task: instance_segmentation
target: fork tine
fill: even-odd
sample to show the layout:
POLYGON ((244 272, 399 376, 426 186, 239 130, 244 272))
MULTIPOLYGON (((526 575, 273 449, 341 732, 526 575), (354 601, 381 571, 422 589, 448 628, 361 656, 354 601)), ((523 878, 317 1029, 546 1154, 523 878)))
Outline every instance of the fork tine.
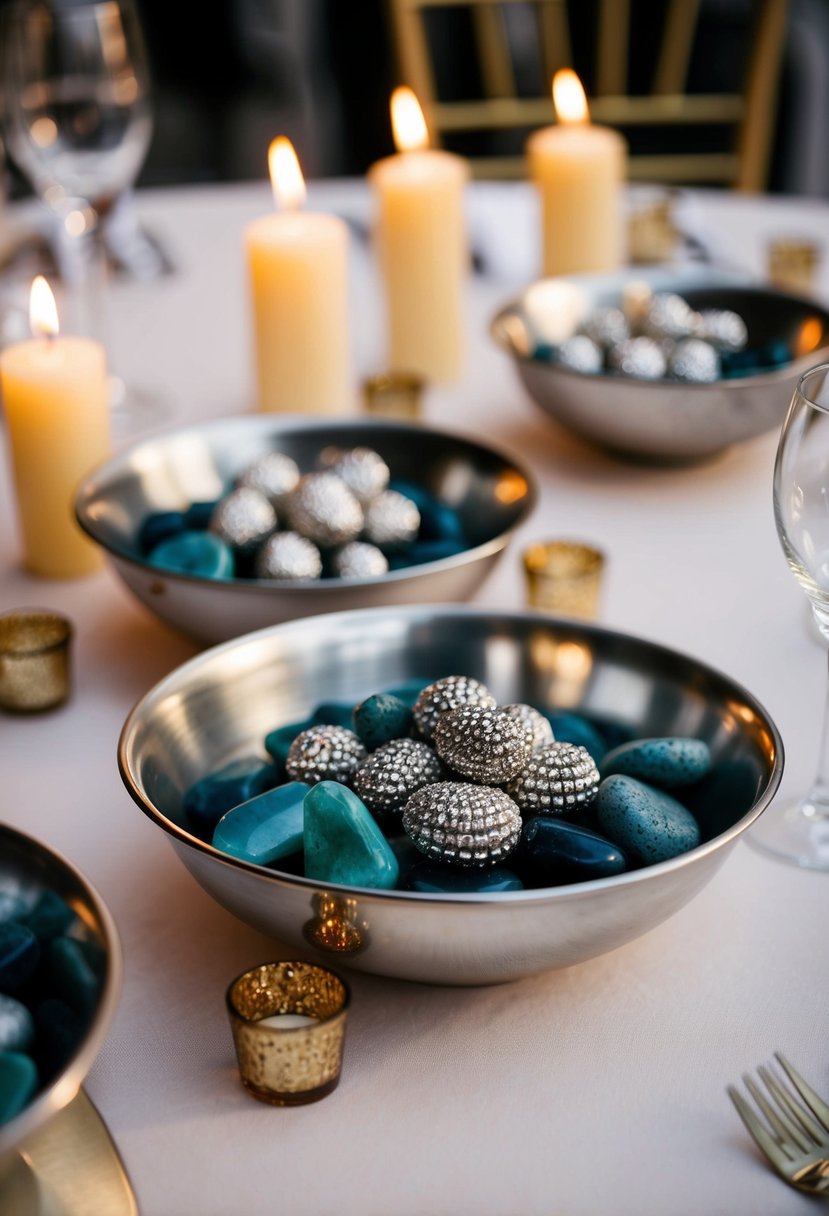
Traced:
POLYGON ((727 1092, 750 1135, 775 1168, 785 1177, 794 1157, 787 1154, 757 1116, 746 1101, 734 1086, 727 1086, 727 1092))
POLYGON ((750 1093, 766 1118, 772 1129, 776 1134, 781 1147, 793 1157, 798 1153, 805 1153, 813 1147, 810 1141, 805 1138, 803 1133, 797 1128, 783 1110, 776 1110, 769 1102, 754 1080, 749 1075, 744 1075, 743 1080, 750 1093))
POLYGON ((766 1087, 776 1102, 780 1111, 790 1116, 795 1126, 802 1129, 810 1139, 812 1143, 806 1146, 810 1148, 820 1145, 825 1138, 819 1125, 771 1071, 760 1065, 758 1072, 766 1087))
POLYGON ((792 1083, 816 1118, 827 1132, 829 1132, 829 1107, 794 1068, 780 1052, 776 1052, 775 1056, 779 1063, 786 1073, 792 1083))

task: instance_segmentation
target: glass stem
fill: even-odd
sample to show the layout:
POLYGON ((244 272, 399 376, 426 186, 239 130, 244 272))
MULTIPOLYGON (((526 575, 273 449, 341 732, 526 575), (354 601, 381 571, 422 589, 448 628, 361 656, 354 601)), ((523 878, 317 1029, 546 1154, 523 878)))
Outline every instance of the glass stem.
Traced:
MULTIPOLYGON (((804 809, 808 814, 811 806, 811 814, 829 819, 829 671, 827 676, 817 773, 805 801, 804 809)), ((829 663, 829 654, 827 659, 829 663)))

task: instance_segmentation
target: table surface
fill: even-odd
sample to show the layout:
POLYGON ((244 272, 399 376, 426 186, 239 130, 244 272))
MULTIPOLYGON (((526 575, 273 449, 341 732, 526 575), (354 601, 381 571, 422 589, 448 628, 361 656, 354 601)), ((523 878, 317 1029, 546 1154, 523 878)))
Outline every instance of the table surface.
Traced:
MULTIPOLYGON (((829 1093, 829 956, 825 944, 829 876, 785 865, 741 842, 709 885, 683 910, 639 940, 585 964, 492 989, 431 988, 352 973, 353 998, 342 1084, 325 1102, 291 1111, 253 1102, 240 1087, 222 998, 228 981, 248 966, 293 952, 233 919, 201 890, 121 785, 115 758, 119 730, 134 701, 197 648, 149 615, 107 570, 85 581, 39 581, 22 572, 6 463, 0 460, 0 611, 31 603, 65 611, 76 624, 73 698, 64 709, 38 718, 0 718, 0 816, 66 854, 102 892, 118 923, 125 952, 125 985, 116 1021, 86 1084, 120 1146, 145 1216, 278 1213, 599 1215, 811 1212, 810 1202, 778 1181, 761 1161, 725 1096, 724 1086, 781 1048, 819 1090, 829 1093)), ((470 225, 489 268, 469 283, 469 353, 461 382, 428 395, 427 419, 498 443, 527 459, 540 483, 540 503, 477 598, 483 604, 514 610, 524 606, 519 554, 526 543, 553 535, 584 537, 609 554, 601 621, 695 655, 748 686, 777 722, 786 746, 786 767, 777 807, 813 778, 826 676, 822 648, 778 545, 770 503, 775 434, 732 449, 710 463, 683 469, 636 467, 594 451, 551 424, 526 398, 507 360, 487 338, 488 320, 514 289, 534 276, 537 254, 532 197, 521 185, 475 185, 469 193, 470 225)), ((164 391, 169 411, 163 426, 250 409, 251 356, 241 232, 245 223, 271 206, 267 184, 142 193, 139 212, 173 257, 178 271, 163 281, 114 285, 111 314, 113 362, 127 379, 164 391)), ((756 274, 769 236, 804 231, 829 239, 829 209, 824 203, 703 194, 687 196, 688 218, 716 256, 756 274)), ((384 339, 375 268, 365 242, 355 234, 352 259, 355 376, 382 369, 384 339)), ((369 204, 361 183, 326 183, 311 189, 311 203, 365 220, 369 204)), ((829 267, 818 288, 829 297, 829 267)))

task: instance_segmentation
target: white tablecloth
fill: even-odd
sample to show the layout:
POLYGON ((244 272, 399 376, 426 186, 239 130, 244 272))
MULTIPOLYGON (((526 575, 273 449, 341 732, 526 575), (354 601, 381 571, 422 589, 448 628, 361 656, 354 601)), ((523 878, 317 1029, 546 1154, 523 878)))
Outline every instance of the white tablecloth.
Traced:
MULTIPOLYGON (((124 939, 126 982, 116 1022, 86 1086, 118 1140, 145 1216, 230 1216, 298 1212, 344 1216, 523 1213, 527 1216, 706 1216, 811 1211, 810 1203, 777 1180, 762 1163, 723 1093, 725 1085, 781 1047, 819 1089, 829 1093, 829 953, 826 948, 829 877, 776 862, 742 842, 710 885, 670 921, 622 949, 577 967, 493 989, 443 990, 355 974, 342 1085, 322 1103, 289 1111, 256 1104, 240 1088, 222 998, 228 981, 247 966, 295 951, 244 926, 205 895, 123 789, 114 762, 119 729, 131 705, 156 681, 196 649, 150 616, 108 572, 70 583, 35 580, 21 571, 6 463, 0 473, 0 610, 31 603, 60 609, 76 622, 72 703, 50 716, 0 719, 0 816, 67 854, 102 892, 124 939)), ((524 396, 506 359, 487 339, 488 318, 515 286, 534 275, 532 200, 522 186, 476 186, 469 200, 474 234, 489 254, 490 278, 476 277, 469 291, 469 358, 461 384, 429 395, 428 418, 492 440, 528 459, 540 482, 542 500, 478 598, 493 607, 522 607, 519 554, 527 541, 563 534, 597 542, 609 555, 602 621, 694 654, 742 682, 763 702, 782 732, 787 754, 782 799, 812 778, 826 678, 824 656, 776 539, 769 492, 776 435, 768 435, 698 467, 668 470, 622 464, 583 445, 550 424, 524 396)), ((163 282, 115 286, 111 319, 114 361, 127 377, 164 390, 171 408, 165 426, 249 408, 251 359, 240 229, 271 205, 264 185, 148 193, 139 197, 140 214, 167 246, 179 270, 163 282)), ((829 209, 820 204, 711 195, 694 196, 693 221, 730 264, 759 269, 768 235, 808 229, 829 237, 829 209)), ((383 368, 383 335, 374 269, 365 245, 354 239, 354 350, 358 375, 383 368)), ((360 185, 344 183, 312 189, 311 202, 363 216, 366 201, 360 185)))

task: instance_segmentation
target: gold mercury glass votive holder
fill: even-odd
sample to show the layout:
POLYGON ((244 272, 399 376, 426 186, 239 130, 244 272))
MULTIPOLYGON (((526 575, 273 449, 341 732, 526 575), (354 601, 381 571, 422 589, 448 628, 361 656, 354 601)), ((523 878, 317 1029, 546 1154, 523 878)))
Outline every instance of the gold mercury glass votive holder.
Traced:
POLYGON ((587 544, 561 540, 533 544, 523 554, 528 606, 541 610, 591 620, 597 615, 605 558, 601 551, 587 544))
POLYGON ((279 1106, 308 1104, 329 1095, 339 1083, 350 991, 344 980, 328 969, 302 961, 280 961, 260 965, 240 975, 227 989, 226 1002, 243 1086, 255 1097, 265 1102, 279 1106))
POLYGON ((69 694, 69 652, 73 627, 67 618, 48 610, 19 609, 0 616, 0 709, 18 713, 34 713, 58 707, 66 701, 69 694))
POLYGON ((419 420, 422 410, 422 399, 425 386, 424 378, 414 373, 402 372, 390 372, 365 378, 362 383, 363 406, 366 413, 401 420, 419 420))
POLYGON ((768 274, 771 281, 777 288, 795 293, 808 293, 814 290, 817 271, 820 260, 820 247, 816 241, 805 237, 772 237, 768 243, 768 274))

